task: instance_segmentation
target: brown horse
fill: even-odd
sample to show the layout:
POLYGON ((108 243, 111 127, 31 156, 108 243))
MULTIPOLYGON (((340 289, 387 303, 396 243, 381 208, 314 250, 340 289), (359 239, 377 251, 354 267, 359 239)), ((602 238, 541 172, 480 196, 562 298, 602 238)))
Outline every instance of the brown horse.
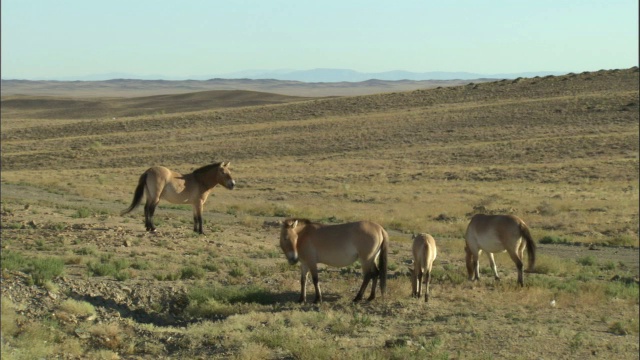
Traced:
POLYGON ((357 295, 353 301, 361 300, 370 280, 374 279, 369 300, 374 300, 378 277, 380 281, 380 289, 383 297, 386 289, 388 242, 388 234, 381 225, 367 221, 363 221, 334 225, 326 225, 312 222, 305 219, 287 219, 282 223, 280 241, 280 246, 291 265, 301 262, 301 294, 298 302, 306 302, 306 283, 308 272, 311 272, 316 295, 315 303, 322 302, 322 296, 318 283, 318 263, 336 267, 342 267, 347 266, 359 260, 361 264, 364 279, 357 295))
POLYGON ((466 256, 466 264, 468 272, 469 280, 479 280, 479 267, 478 260, 479 254, 483 251, 487 252, 496 281, 500 279, 498 275, 493 254, 507 251, 516 265, 518 272, 518 284, 523 287, 523 260, 525 247, 527 251, 529 262, 528 271, 532 271, 535 265, 536 246, 531 236, 529 229, 522 219, 512 215, 492 215, 476 214, 472 218, 467 228, 465 236, 466 244, 465 248, 466 256))
POLYGON ((437 255, 437 250, 434 238, 428 234, 422 233, 412 236, 413 243, 412 250, 414 261, 414 266, 412 270, 412 296, 418 298, 421 296, 423 279, 423 274, 425 277, 424 283, 425 285, 425 302, 428 302, 429 298, 429 287, 431 279, 431 274, 433 263, 437 255))
POLYGON ((226 163, 216 163, 204 166, 188 174, 183 175, 161 166, 155 166, 148 169, 140 176, 131 205, 120 214, 124 215, 130 212, 140 204, 144 192, 146 196, 146 203, 144 209, 146 230, 152 232, 156 231, 153 221, 153 215, 161 198, 175 204, 189 204, 193 205, 194 231, 203 234, 203 226, 202 215, 203 207, 213 187, 219 184, 230 190, 235 187, 235 182, 230 175, 229 162, 226 163))

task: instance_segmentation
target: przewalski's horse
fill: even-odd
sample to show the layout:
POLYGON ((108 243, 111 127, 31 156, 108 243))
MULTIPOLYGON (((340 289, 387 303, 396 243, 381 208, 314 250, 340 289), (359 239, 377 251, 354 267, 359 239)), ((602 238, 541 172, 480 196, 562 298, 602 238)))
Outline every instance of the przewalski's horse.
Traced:
POLYGON ((378 277, 380 281, 380 290, 383 297, 385 292, 388 260, 388 246, 389 238, 387 233, 381 225, 368 221, 363 221, 334 225, 326 225, 312 222, 305 219, 287 219, 281 225, 280 246, 291 265, 301 262, 301 294, 298 302, 306 302, 306 283, 308 272, 311 272, 316 295, 315 299, 316 303, 322 302, 322 296, 318 283, 318 263, 336 267, 342 267, 347 266, 359 260, 362 266, 363 282, 357 295, 353 301, 361 300, 370 280, 374 279, 369 300, 374 300, 378 277))
POLYGON ((478 262, 479 254, 483 251, 487 252, 496 281, 500 279, 498 275, 493 254, 507 251, 516 265, 518 272, 518 284, 523 287, 523 261, 525 247, 528 254, 528 271, 532 271, 535 265, 536 245, 525 222, 514 215, 492 215, 476 214, 472 218, 467 228, 465 236, 466 244, 465 248, 466 256, 466 264, 468 272, 469 280, 479 280, 479 266, 478 262))
POLYGON ((414 262, 412 272, 412 296, 418 298, 420 297, 422 292, 423 276, 424 276, 425 292, 425 302, 429 301, 429 287, 431 279, 431 274, 433 263, 437 255, 437 249, 435 241, 431 235, 425 233, 421 233, 412 236, 413 243, 412 250, 414 262))
POLYGON ((194 231, 203 234, 203 226, 202 215, 203 207, 213 187, 219 184, 230 190, 235 187, 235 182, 230 175, 229 162, 226 163, 216 163, 204 166, 188 174, 181 174, 160 166, 151 167, 140 176, 131 205, 120 214, 127 214, 139 205, 142 199, 143 192, 146 196, 146 203, 144 209, 146 230, 152 232, 156 230, 153 221, 153 215, 161 198, 175 204, 189 204, 193 206, 194 231))

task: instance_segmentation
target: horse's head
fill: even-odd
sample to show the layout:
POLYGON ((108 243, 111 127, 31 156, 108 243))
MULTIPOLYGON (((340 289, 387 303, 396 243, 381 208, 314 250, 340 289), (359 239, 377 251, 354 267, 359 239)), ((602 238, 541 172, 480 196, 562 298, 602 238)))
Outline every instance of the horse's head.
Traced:
POLYGON ((282 250, 287 258, 288 262, 292 265, 296 264, 298 261, 297 242, 298 238, 298 234, 295 229, 298 224, 298 220, 287 219, 282 223, 280 239, 280 246, 282 250))
POLYGON ((216 175, 217 182, 221 185, 230 190, 234 189, 235 185, 235 182, 232 177, 230 171, 229 166, 230 162, 224 163, 223 161, 218 168, 218 171, 216 175))

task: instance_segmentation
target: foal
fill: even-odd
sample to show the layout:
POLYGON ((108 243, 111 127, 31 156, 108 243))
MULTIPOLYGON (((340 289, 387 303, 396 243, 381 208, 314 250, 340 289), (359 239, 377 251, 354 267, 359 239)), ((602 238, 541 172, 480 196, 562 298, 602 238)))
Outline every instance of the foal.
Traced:
POLYGON ((421 296, 423 280, 423 275, 425 275, 425 302, 428 302, 429 298, 429 288, 433 263, 437 255, 437 250, 435 240, 431 235, 425 233, 421 233, 412 236, 413 243, 412 250, 414 261, 414 266, 412 270, 412 296, 418 298, 421 296))

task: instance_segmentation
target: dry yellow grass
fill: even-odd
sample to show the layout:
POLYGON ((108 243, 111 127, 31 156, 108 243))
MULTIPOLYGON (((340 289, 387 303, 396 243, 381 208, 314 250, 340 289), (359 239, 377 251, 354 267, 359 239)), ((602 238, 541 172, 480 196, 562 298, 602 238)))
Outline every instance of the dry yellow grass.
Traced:
MULTIPOLYGON (((93 340, 80 340, 78 346, 98 345, 99 356, 250 358, 531 358, 632 357, 638 354, 638 313, 637 284, 632 281, 638 274, 638 69, 631 69, 363 96, 297 101, 293 103, 185 112, 188 103, 155 115, 119 118, 83 116, 82 109, 64 108, 66 118, 58 120, 38 109, 39 119, 27 118, 34 110, 2 112, 2 245, 4 253, 72 258, 65 266, 65 279, 55 279, 60 298, 41 302, 42 309, 56 308, 68 293, 86 297, 105 324, 91 329, 93 340), (277 245, 278 229, 267 224, 289 215, 327 222, 372 219, 391 231, 389 295, 386 300, 353 305, 349 301, 361 282, 357 267, 321 270, 320 281, 327 301, 319 307, 293 304, 299 292, 298 268, 288 266, 277 245), (525 289, 515 287, 515 265, 505 256, 496 256, 502 283, 495 283, 486 273, 476 285, 466 282, 461 238, 472 212, 512 212, 527 221, 535 239, 596 244, 599 250, 569 245, 539 245, 539 272, 525 275, 525 289), (156 213, 159 235, 144 234, 142 210, 123 217, 117 214, 129 204, 138 176, 151 165, 163 165, 184 173, 213 161, 230 161, 237 190, 215 189, 204 212, 206 237, 191 234, 191 208, 161 203, 156 213), (411 258, 408 233, 426 231, 435 237, 439 248, 429 305, 411 299, 406 267, 411 258), (119 281, 87 275, 87 265, 119 260, 136 265, 119 281), (198 302, 190 291, 212 287, 219 290, 218 298, 198 302), (202 278, 180 278, 185 269, 204 269, 202 278), (118 338, 114 333, 125 333, 141 341, 118 338), (637 248, 608 248, 607 243, 637 248)), ((20 290, 20 277, 7 273, 8 281, 20 290)), ((56 349, 42 349, 41 354, 56 354, 56 349)), ((33 318, 42 322, 45 316, 37 312, 33 318)), ((489 266, 483 256, 480 267, 489 266)))

